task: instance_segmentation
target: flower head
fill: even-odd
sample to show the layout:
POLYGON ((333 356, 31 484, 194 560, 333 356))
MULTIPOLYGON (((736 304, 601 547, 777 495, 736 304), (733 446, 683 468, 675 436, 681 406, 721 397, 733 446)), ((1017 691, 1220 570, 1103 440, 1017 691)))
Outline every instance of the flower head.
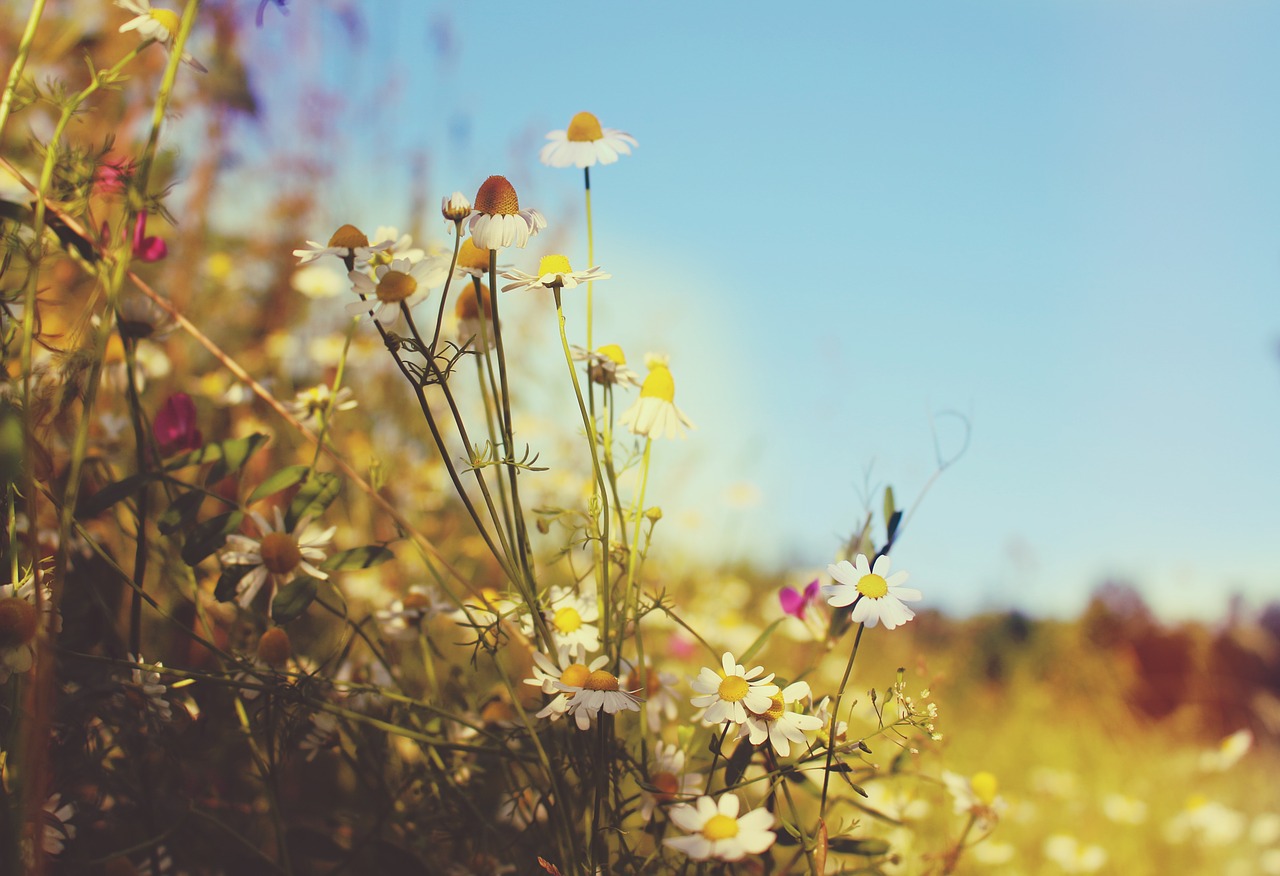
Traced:
POLYGON ((695 428, 685 414, 674 405, 675 383, 664 357, 650 356, 647 361, 649 372, 642 385, 639 397, 620 417, 620 423, 626 426, 635 434, 646 437, 685 438, 684 428, 695 428))
POLYGON ((761 807, 739 817, 740 801, 734 793, 721 794, 718 802, 707 796, 699 797, 695 805, 681 804, 673 807, 668 814, 672 822, 688 836, 664 838, 664 844, 681 851, 694 861, 710 860, 737 861, 749 854, 761 854, 773 845, 777 835, 771 830, 775 820, 773 814, 761 807))
POLYGON ((347 308, 352 315, 371 311, 374 318, 385 325, 392 324, 399 318, 401 304, 411 307, 428 294, 427 276, 430 270, 426 261, 411 264, 410 260, 397 258, 389 264, 380 264, 376 266, 372 277, 363 271, 350 271, 349 276, 353 284, 353 291, 362 297, 362 301, 350 303, 347 308))
POLYGON ((553 131, 545 137, 549 142, 542 147, 539 159, 548 166, 585 168, 598 164, 610 164, 616 162, 620 155, 629 155, 632 148, 638 145, 634 137, 627 133, 614 129, 602 127, 597 117, 590 112, 579 112, 573 118, 566 129, 553 131))
POLYGON ((505 177, 495 175, 488 178, 477 191, 469 224, 469 229, 476 246, 483 250, 493 250, 513 245, 522 248, 527 244, 529 237, 546 227, 546 221, 537 210, 520 210, 518 197, 514 188, 505 177))
MULTIPOLYGON (((171 706, 165 695, 168 688, 161 681, 161 673, 154 669, 147 668, 147 663, 141 655, 131 656, 131 660, 137 665, 131 670, 130 684, 126 685, 126 699, 140 699, 148 714, 154 715, 159 721, 167 723, 172 719, 171 706)), ((159 662, 154 666, 163 667, 159 662)))
POLYGON ((357 407, 358 403, 351 388, 346 386, 340 387, 337 393, 333 393, 329 385, 323 383, 297 392, 294 399, 285 406, 306 426, 319 426, 325 418, 335 412, 351 410, 357 407))
POLYGON ((313 564, 325 560, 325 550, 336 531, 336 526, 325 529, 312 525, 310 516, 300 519, 292 531, 287 530, 280 507, 274 509, 275 527, 256 511, 250 514, 260 533, 258 540, 239 534, 229 535, 224 549, 218 557, 224 565, 249 567, 249 571, 239 580, 235 598, 240 605, 247 609, 269 578, 272 583, 271 593, 279 584, 286 583, 293 577, 304 574, 324 581, 329 575, 313 564))
POLYGON ((384 633, 390 638, 401 640, 417 638, 423 623, 437 616, 457 614, 458 610, 455 604, 449 601, 442 591, 433 586, 413 585, 403 597, 394 601, 388 609, 376 612, 375 616, 384 633))
POLYGON ((337 229, 325 245, 314 241, 307 241, 307 247, 293 251, 293 255, 299 258, 299 264, 304 265, 326 255, 336 256, 346 263, 348 272, 368 262, 372 255, 390 247, 391 241, 384 241, 372 246, 367 236, 358 228, 349 224, 344 224, 337 229))
POLYGON ((716 670, 704 667, 692 681, 691 686, 698 695, 690 700, 695 707, 706 709, 703 719, 705 724, 712 725, 728 722, 740 725, 746 722, 749 708, 753 713, 765 713, 772 705, 772 698, 780 689, 773 683, 774 673, 759 677, 765 672, 762 666, 756 666, 749 671, 738 663, 729 651, 722 654, 722 669, 716 670))
POLYGON ((156 414, 153 423, 153 430, 161 455, 166 457, 180 452, 196 450, 204 444, 202 432, 197 426, 197 414, 194 402, 186 393, 178 392, 169 397, 156 414))
MULTIPOLYGON (((557 647, 566 647, 571 655, 582 659, 586 654, 600 650, 599 630, 597 625, 599 610, 594 594, 577 595, 572 588, 553 586, 548 594, 547 609, 542 612, 557 647)), ((526 615, 521 621, 525 634, 532 636, 534 632, 533 620, 526 615)))
POLYGON ((571 347, 572 360, 586 362, 589 379, 596 384, 607 386, 622 383, 637 387, 641 386, 641 382, 637 374, 626 366, 626 358, 620 346, 616 344, 608 344, 591 351, 576 345, 571 347))
POLYGON ((540 718, 549 717, 554 723, 568 711, 570 701, 575 695, 575 689, 581 687, 589 678, 592 672, 603 669, 609 659, 605 654, 598 657, 588 665, 577 661, 566 646, 559 646, 555 660, 539 652, 533 652, 533 677, 524 679, 525 684, 537 686, 546 694, 556 696, 535 716, 540 718))
POLYGON ((472 209, 471 203, 461 191, 455 191, 449 196, 442 198, 441 211, 445 220, 456 228, 460 228, 461 224, 469 217, 472 209))
POLYGON ((493 327, 492 306, 490 292, 486 284, 473 282, 469 279, 463 285, 455 304, 455 314, 458 320, 458 338, 460 343, 466 343, 469 339, 475 349, 492 349, 496 343, 496 334, 493 327), (484 320, 480 319, 483 310, 484 320))
POLYGON ((565 710, 566 714, 574 716, 576 724, 580 730, 587 730, 601 711, 611 715, 624 710, 640 711, 640 698, 636 696, 637 692, 621 690, 618 677, 601 666, 591 670, 584 679, 575 684, 566 684, 562 681, 556 683, 556 688, 569 696, 565 710))
POLYGON ((914 611, 905 605, 903 601, 917 601, 923 598, 919 590, 900 586, 908 577, 904 571, 889 575, 891 561, 887 555, 879 556, 872 567, 865 555, 859 554, 851 565, 847 560, 828 566, 828 572, 836 582, 822 587, 822 594, 831 606, 842 607, 853 604, 851 619, 853 623, 864 623, 870 628, 882 621, 886 629, 891 630, 915 617, 914 611))
POLYGON ((745 724, 740 726, 739 737, 748 736, 752 745, 761 745, 768 739, 778 756, 789 757, 791 742, 807 748, 809 743, 806 734, 819 731, 823 725, 823 719, 788 708, 800 700, 812 697, 809 686, 805 681, 798 681, 771 696, 768 708, 760 711, 749 709, 745 724))
POLYGON ((667 805, 700 793, 703 780, 700 775, 686 773, 686 757, 684 751, 675 745, 659 741, 655 744, 653 759, 650 763, 648 787, 642 786, 642 803, 641 816, 645 822, 650 821, 654 810, 660 805, 667 805))
POLYGON ((537 276, 513 269, 502 274, 503 278, 517 281, 502 287, 502 291, 565 288, 571 288, 589 281, 608 279, 611 275, 602 271, 598 265, 585 271, 573 271, 567 258, 562 255, 548 255, 541 258, 537 276))
MULTIPOLYGON (((165 8, 153 8, 148 0, 114 0, 116 6, 136 15, 118 29, 120 34, 135 29, 144 40, 156 40, 172 50, 180 25, 180 16, 175 12, 165 8)), ((200 72, 208 72, 206 68, 185 51, 180 60, 200 72)))
POLYGON ((30 670, 34 662, 37 635, 42 624, 40 613, 44 615, 43 626, 54 631, 61 629, 61 616, 54 613, 51 590, 46 579, 42 580, 41 606, 38 611, 35 605, 34 574, 28 573, 16 586, 12 584, 0 585, 0 684, 7 682, 12 674, 21 674, 30 670))
POLYGON ((941 775, 943 783, 952 796, 954 812, 958 815, 970 815, 974 817, 976 825, 982 830, 995 822, 1008 806, 998 793, 999 783, 994 774, 985 771, 976 773, 968 777, 949 771, 944 770, 941 775))

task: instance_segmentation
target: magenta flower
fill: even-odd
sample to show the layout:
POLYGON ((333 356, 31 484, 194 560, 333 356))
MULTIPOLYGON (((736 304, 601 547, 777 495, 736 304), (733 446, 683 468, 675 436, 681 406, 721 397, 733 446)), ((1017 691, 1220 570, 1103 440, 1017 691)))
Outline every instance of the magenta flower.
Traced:
POLYGON ((132 244, 133 258, 145 262, 154 262, 165 258, 167 254, 167 245, 164 240, 158 237, 145 237, 147 218, 147 213, 143 211, 138 214, 135 226, 132 244))
POLYGON ((789 586, 782 589, 779 594, 779 599, 784 612, 803 621, 807 607, 815 601, 819 592, 819 579, 815 579, 806 586, 803 594, 789 586))
POLYGON ((193 400, 186 393, 178 392, 171 396, 156 414, 153 426, 153 431, 162 456, 170 456, 179 452, 195 450, 204 445, 203 436, 197 425, 197 413, 193 400))

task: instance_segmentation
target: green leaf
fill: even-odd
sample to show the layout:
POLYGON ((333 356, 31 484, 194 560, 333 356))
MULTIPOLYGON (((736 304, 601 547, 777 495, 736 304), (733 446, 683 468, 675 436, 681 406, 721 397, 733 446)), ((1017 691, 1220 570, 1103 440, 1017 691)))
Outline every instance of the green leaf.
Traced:
MULTIPOLYGON (((883 506, 883 514, 887 532, 890 531, 890 522, 894 516, 896 508, 893 490, 891 486, 887 486, 885 490, 883 506)), ((888 538, 892 538, 891 532, 888 538)))
POLYGON ((271 616, 277 624, 286 624, 301 616, 315 599, 317 594, 317 580, 309 576, 300 576, 279 589, 271 604, 271 616))
POLYGON ((215 461, 206 478, 206 484, 214 484, 239 471, 258 448, 267 441, 267 435, 260 433, 255 433, 243 438, 222 442, 222 457, 215 461))
POLYGON ((741 779, 750 764, 756 747, 747 739, 743 739, 735 749, 732 755, 728 760, 725 767, 724 780, 726 786, 736 785, 741 779))
POLYGON ((182 558, 189 566, 195 566, 220 548, 225 543, 227 535, 238 528, 244 516, 243 512, 236 510, 203 521, 194 528, 184 543, 181 553, 182 558))
POLYGON ((323 571, 332 571, 366 569, 379 565, 394 558, 393 552, 388 547, 377 545, 368 545, 336 553, 325 560, 320 567, 323 571))
POLYGON ((165 471, 172 471, 195 465, 216 462, 223 460, 227 454, 227 447, 234 445, 230 451, 233 455, 239 451, 241 445, 251 445, 254 449, 266 440, 267 436, 260 433, 255 433, 247 437, 224 442, 215 442, 207 444, 203 447, 174 458, 165 464, 165 471))
POLYGON ((81 519, 88 519, 96 516, 120 501, 135 494, 147 483, 157 477, 155 473, 145 472, 132 475, 104 487, 79 505, 77 516, 81 519))
POLYGON ((889 520, 887 526, 887 543, 891 543, 895 537, 903 515, 902 510, 896 510, 889 520))
POLYGON ((745 665, 763 648, 772 632, 787 618, 783 617, 775 620, 759 635, 748 649, 739 659, 740 664, 745 665))
POLYGON ((336 474, 325 472, 315 472, 298 491, 293 500, 286 516, 286 527, 291 533, 300 519, 307 516, 318 516, 330 505, 337 496, 341 487, 340 478, 336 474))
POLYGON ((887 854, 890 850, 890 844, 885 840, 877 838, 861 838, 837 837, 829 839, 828 846, 831 851, 846 854, 854 854, 866 856, 879 856, 887 854))
POLYGON ((177 497, 157 520, 157 528, 163 535, 170 535, 177 531, 187 529, 193 525, 203 501, 207 497, 203 493, 192 490, 177 497))
POLYGON ((304 465, 293 465, 280 470, 263 481, 249 496, 246 504, 251 504, 261 499, 282 491, 305 479, 310 470, 310 466, 304 465))
POLYGON ((215 599, 219 602, 229 602, 234 599, 240 583, 247 575, 257 567, 252 565, 230 565, 224 567, 215 588, 215 599))

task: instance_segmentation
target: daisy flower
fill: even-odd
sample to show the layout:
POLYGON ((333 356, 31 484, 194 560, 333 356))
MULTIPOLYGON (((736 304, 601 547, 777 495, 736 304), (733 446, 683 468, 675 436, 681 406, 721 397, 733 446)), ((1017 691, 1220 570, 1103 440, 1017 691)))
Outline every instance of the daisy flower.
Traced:
POLYGON ((369 261, 373 264, 389 264, 396 259, 404 259, 414 264, 426 258, 426 253, 423 249, 414 247, 411 234, 401 234, 396 226, 379 226, 371 239, 373 248, 385 244, 385 246, 373 253, 369 261))
POLYGON ((387 249, 390 243, 384 242, 371 246, 367 236, 353 225, 345 224, 337 229, 326 244, 308 240, 305 248, 294 250, 293 255, 299 258, 299 265, 307 264, 326 255, 332 255, 342 259, 346 264, 349 272, 368 262, 374 253, 387 249))
POLYGON ((764 671, 763 666, 757 666, 748 671, 728 651, 722 654, 722 670, 715 670, 704 667, 690 685, 698 695, 690 699, 693 706, 706 709, 703 720, 708 726, 728 722, 740 725, 747 721, 747 708, 757 714, 766 712, 772 706, 772 698, 780 689, 773 683, 774 673, 759 677, 764 671))
POLYGON ((918 601, 923 597, 919 590, 900 586, 909 577, 904 571, 889 575, 891 561, 887 555, 878 556, 872 568, 865 554, 859 554, 853 564, 846 560, 828 566, 828 572, 836 583, 822 586, 822 594, 831 606, 842 607, 853 604, 851 619, 853 623, 864 623, 871 628, 881 621, 889 631, 915 617, 914 611, 906 606, 903 601, 918 601))
POLYGON ((451 196, 442 197, 441 211, 447 225, 454 229, 460 229, 462 222, 468 219, 472 210, 472 204, 461 191, 454 191, 451 196))
POLYGON ((416 638, 423 623, 438 616, 458 613, 457 607, 436 587, 413 585, 403 598, 395 600, 388 609, 375 612, 375 617, 384 634, 393 639, 404 640, 416 638))
POLYGON ((710 860, 737 861, 749 854, 761 854, 773 845, 777 835, 770 829, 774 824, 774 815, 764 808, 759 808, 739 817, 740 801, 734 793, 725 793, 716 801, 708 796, 699 797, 695 805, 683 804, 672 807, 668 817, 678 828, 686 832, 687 836, 665 838, 664 844, 676 849, 696 861, 710 860))
POLYGON ((771 697, 769 705, 765 710, 757 711, 749 709, 745 724, 739 726, 739 737, 748 736, 752 745, 762 745, 767 739, 780 757, 790 756, 792 742, 805 748, 809 745, 806 734, 820 730, 823 725, 822 718, 793 710, 788 707, 801 700, 811 698, 810 686, 804 681, 798 681, 783 689, 771 697))
POLYGON ((1007 808, 1006 802, 998 794, 998 780, 992 773, 983 771, 968 777, 949 771, 944 770, 940 775, 944 785, 953 798, 953 809, 956 815, 973 815, 977 828, 984 829, 994 823, 1007 808))
MULTIPOLYGON (((129 700, 141 699, 147 712, 154 715, 162 722, 166 723, 172 720, 171 706, 165 696, 167 687, 160 682, 161 676, 159 671, 146 668, 144 658, 140 655, 129 657, 137 666, 131 670, 131 683, 127 685, 125 698, 129 700)), ((156 667, 163 667, 158 662, 156 667)))
MULTIPOLYGON (((829 740, 831 721, 831 697, 828 696, 819 701, 815 709, 815 715, 821 720, 822 725, 818 732, 817 741, 825 747, 829 747, 829 740)), ((837 721, 836 726, 836 735, 835 744, 840 745, 846 741, 848 725, 846 721, 837 721)))
POLYGON ((286 404, 287 409, 297 417, 302 424, 310 426, 318 426, 326 413, 355 409, 358 404, 350 387, 341 387, 335 395, 328 384, 320 384, 313 387, 298 391, 293 400, 286 404))
POLYGON ((75 813, 75 806, 71 803, 62 803, 60 793, 55 793, 48 798, 43 807, 45 813, 42 846, 44 853, 49 856, 56 856, 62 853, 66 843, 76 836, 76 827, 68 823, 75 813))
POLYGON ((628 427, 634 434, 651 438, 685 438, 684 428, 695 428, 686 415, 674 405, 675 384, 665 357, 649 356, 646 360, 649 371, 642 385, 639 397, 620 417, 620 423, 628 427))
POLYGON ((492 349, 496 343, 496 336, 492 322, 492 308, 489 289, 484 283, 479 284, 479 294, 477 294, 476 284, 468 279, 464 284, 455 304, 455 314, 458 320, 458 338, 460 343, 465 343, 470 340, 474 349, 492 349), (479 316, 483 308, 484 324, 479 316))
MULTIPOLYGON (((602 668, 595 668, 578 684, 566 684, 562 681, 556 683, 557 689, 570 695, 564 713, 574 717, 577 727, 584 731, 589 729, 594 719, 603 711, 610 716, 624 710, 640 711, 640 700, 635 691, 621 691, 619 679, 612 673, 602 668)), ((592 665, 599 662, 599 657, 592 665)))
POLYGON ((591 351, 577 345, 570 347, 573 360, 587 363, 587 372, 590 380, 600 385, 610 386, 618 383, 622 383, 637 387, 641 386, 641 382, 637 374, 626 366, 625 356, 620 346, 615 344, 608 344, 591 351))
POLYGON ((313 564, 325 560, 325 550, 336 531, 336 526, 325 529, 311 525, 311 516, 300 519, 292 532, 287 531, 281 510, 277 506, 274 511, 275 528, 258 512, 249 514, 261 534, 257 540, 241 534, 228 535, 226 547, 218 557, 225 566, 249 566, 254 567, 238 583, 235 599, 241 607, 248 609, 267 580, 272 581, 271 594, 281 584, 300 574, 327 581, 329 575, 313 564))
POLYGON ((362 271, 350 271, 349 276, 353 284, 353 291, 365 300, 347 305, 348 313, 355 315, 372 310, 373 318, 386 325, 393 323, 399 317, 401 303, 411 307, 427 294, 430 266, 425 262, 412 263, 406 259, 397 258, 389 264, 376 265, 373 277, 362 271))
POLYGON ((1241 760, 1252 746, 1254 739, 1252 732, 1247 728, 1243 728, 1222 739, 1216 748, 1202 752, 1199 761, 1199 766, 1202 771, 1211 772, 1223 772, 1228 770, 1241 760))
POLYGON ((469 221, 469 230, 477 247, 483 250, 494 250, 513 245, 522 248, 527 244, 529 237, 546 227, 546 219, 536 210, 520 210, 516 190, 504 176, 490 176, 481 186, 474 200, 474 208, 469 221))
POLYGON ((586 168, 598 164, 610 164, 616 162, 620 155, 629 155, 632 148, 638 145, 634 137, 627 133, 614 129, 602 127, 597 117, 590 112, 579 112, 571 120, 567 129, 552 131, 545 137, 549 142, 543 146, 540 152, 540 159, 543 164, 553 167, 570 167, 586 168))
POLYGON ((646 823, 652 819, 652 814, 659 804, 667 804, 699 794, 702 788, 703 779, 699 774, 686 774, 686 755, 678 746, 659 741, 654 746, 654 758, 650 766, 648 787, 642 786, 641 792, 642 800, 641 816, 646 823))
POLYGON ((34 661, 37 634, 41 625, 40 611, 44 613, 43 626, 55 632, 61 629, 61 617, 53 612, 52 592, 47 583, 42 582, 41 606, 39 612, 35 605, 34 576, 29 572, 16 587, 11 584, 0 585, 0 684, 7 682, 12 674, 22 674, 31 669, 34 661))
POLYGON ((1106 851, 1099 845, 1085 845, 1073 836, 1063 833, 1052 835, 1045 840, 1043 850, 1045 857, 1052 861, 1066 873, 1083 874, 1098 872, 1106 863, 1108 858, 1106 851))
POLYGON ((678 714, 678 696, 675 688, 679 680, 677 674, 658 670, 646 665, 645 670, 637 672, 635 667, 627 664, 625 674, 626 687, 643 689, 646 697, 645 713, 648 727, 654 734, 660 730, 664 719, 669 722, 675 720, 678 714))
POLYGON ((573 271, 568 260, 564 255, 544 255, 540 261, 537 276, 513 269, 502 274, 503 278, 517 281, 502 287, 503 293, 517 289, 524 290, 563 288, 571 288, 589 281, 608 279, 611 275, 602 271, 598 265, 585 271, 573 271))
MULTIPOLYGON (((544 616, 549 625, 556 647, 567 647, 571 656, 581 658, 600 649, 599 631, 596 623, 598 619, 598 608, 594 593, 578 596, 571 588, 554 586, 550 590, 544 616)), ((532 637, 535 632, 531 617, 526 616, 521 623, 526 635, 532 637)))
MULTIPOLYGON (((156 40, 171 50, 180 25, 180 16, 174 11, 164 8, 153 8, 148 0, 114 0, 116 6, 134 14, 134 17, 119 28, 120 34, 135 29, 144 40, 156 40)), ((209 71, 189 54, 184 52, 181 61, 202 73, 209 71)))

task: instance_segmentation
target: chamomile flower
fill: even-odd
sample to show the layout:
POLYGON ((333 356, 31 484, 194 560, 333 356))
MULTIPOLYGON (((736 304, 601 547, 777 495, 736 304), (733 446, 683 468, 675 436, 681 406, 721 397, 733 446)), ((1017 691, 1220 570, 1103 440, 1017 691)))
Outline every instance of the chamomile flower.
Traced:
MULTIPOLYGON (((146 667, 146 662, 141 655, 131 656, 131 660, 137 665, 131 670, 131 681, 126 687, 125 700, 140 700, 148 713, 153 715, 160 721, 166 723, 172 720, 171 706, 165 695, 168 688, 161 681, 160 672, 146 667)), ((163 667, 158 662, 156 667, 163 667)))
POLYGON ((76 827, 68 823, 75 814, 75 807, 73 803, 63 803, 59 792, 48 797, 43 807, 45 815, 41 842, 44 853, 48 856, 56 856, 62 853, 66 843, 76 836, 76 827))
POLYGON ((739 737, 748 736, 752 745, 762 745, 767 739, 780 757, 788 757, 791 752, 791 742, 807 749, 809 742, 806 734, 816 732, 822 728, 823 722, 819 716, 804 714, 789 707, 801 700, 811 698, 810 687, 805 681, 797 681, 772 696, 765 710, 748 710, 746 721, 739 729, 739 737))
POLYGON ((0 585, 0 684, 7 682, 12 674, 21 674, 30 670, 34 662, 36 638, 41 624, 40 612, 44 613, 43 626, 55 632, 61 629, 61 617, 53 612, 52 592, 47 583, 42 580, 41 607, 39 612, 35 605, 34 576, 29 573, 15 586, 11 584, 0 585))
POLYGON ((664 844, 676 849, 696 861, 710 860, 737 861, 749 854, 761 854, 773 845, 777 837, 771 829, 775 822, 774 814, 761 807, 739 817, 740 801, 734 793, 723 793, 718 802, 707 796, 699 797, 695 805, 683 804, 672 807, 668 814, 672 823, 688 835, 663 839, 664 844))
POLYGON ((394 601, 388 609, 375 612, 375 617, 384 634, 389 638, 397 640, 409 640, 417 637, 423 623, 437 616, 457 614, 458 608, 436 587, 413 585, 405 596, 394 601))
MULTIPOLYGON (((817 735, 818 742, 824 747, 829 747, 831 723, 832 716, 830 710, 832 702, 830 697, 825 697, 816 705, 815 714, 822 723, 817 735)), ((835 744, 840 745, 846 741, 848 725, 846 721, 837 721, 835 728, 835 744)))
POLYGON ((293 251, 293 255, 299 258, 299 265, 304 265, 327 255, 336 256, 346 263, 348 272, 367 264, 373 254, 389 247, 387 242, 371 245, 367 236, 358 228, 349 224, 344 224, 337 229, 325 245, 314 241, 307 241, 307 246, 293 251))
POLYGON ((686 753, 676 745, 658 741, 654 747, 654 756, 651 762, 647 787, 642 785, 641 794, 642 800, 641 817, 647 824, 652 818, 653 812, 657 807, 699 794, 702 789, 703 779, 700 775, 686 773, 686 753))
POLYGON ((260 533, 258 540, 241 534, 229 535, 225 547, 219 557, 224 566, 247 566, 252 568, 239 581, 234 599, 247 610, 268 579, 272 582, 271 593, 281 584, 300 574, 323 580, 329 576, 314 564, 325 559, 325 550, 336 531, 336 526, 325 529, 312 525, 310 515, 301 519, 291 532, 287 530, 281 510, 277 507, 274 512, 275 524, 274 528, 261 513, 254 512, 250 514, 260 533))
POLYGON ((569 695, 564 714, 573 716, 579 730, 588 730, 601 711, 611 715, 625 710, 640 711, 640 701, 635 692, 621 690, 618 677, 604 668, 595 668, 577 685, 566 684, 562 681, 556 683, 557 689, 569 695))
POLYGON ((469 218, 472 208, 471 203, 461 191, 455 191, 449 196, 442 197, 441 211, 447 225, 452 229, 459 229, 463 221, 469 218))
POLYGON ((309 426, 319 426, 324 416, 340 411, 346 411, 356 408, 358 404, 350 387, 341 387, 335 395, 328 384, 319 385, 298 391, 293 400, 286 404, 287 409, 296 416, 302 424, 309 426))
POLYGON ((656 733, 660 730, 664 720, 668 722, 674 721, 678 714, 678 698, 676 687, 680 678, 674 673, 658 670, 647 664, 643 671, 637 671, 635 667, 627 664, 624 681, 626 687, 643 689, 645 696, 645 709, 647 725, 652 732, 656 733))
POLYGON ((690 683, 697 695, 690 699, 693 706, 707 710, 702 717, 704 724, 711 725, 729 722, 739 725, 746 723, 748 709, 757 714, 765 712, 772 706, 772 698, 780 689, 773 683, 774 673, 760 677, 765 671, 761 665, 748 670, 738 663, 730 651, 722 654, 722 670, 715 670, 704 667, 690 683))
POLYGON ((458 295, 455 306, 455 312, 458 322, 457 334, 459 343, 466 343, 469 339, 473 348, 477 350, 493 348, 496 344, 496 337, 492 320, 492 306, 488 287, 480 282, 478 294, 475 283, 468 278, 458 295), (482 323, 481 310, 485 318, 482 323))
POLYGON ((1060 832, 1049 837, 1044 842, 1043 850, 1045 857, 1052 861, 1066 873, 1083 874, 1098 872, 1106 863, 1109 856, 1101 846, 1081 843, 1076 837, 1060 832))
POLYGON ((372 311, 374 318, 385 325, 393 324, 400 315, 400 304, 412 307, 430 291, 427 283, 429 267, 425 262, 412 263, 405 259, 396 259, 389 264, 381 264, 376 266, 372 277, 363 271, 350 271, 349 276, 353 284, 353 291, 365 300, 348 304, 347 309, 352 315, 372 311))
POLYGON ((494 250, 513 245, 522 248, 527 244, 529 237, 546 227, 546 220, 537 210, 520 210, 517 193, 512 185, 504 176, 490 176, 481 186, 474 200, 474 208, 469 221, 469 230, 477 247, 483 250, 494 250))
POLYGON ((836 583, 822 586, 822 593, 831 606, 842 607, 853 604, 851 619, 853 623, 864 623, 870 628, 882 621, 886 629, 891 630, 914 618, 915 612, 905 605, 903 601, 917 601, 923 598, 919 590, 900 586, 908 577, 906 572, 889 573, 891 562, 887 555, 879 556, 872 567, 865 555, 859 553, 854 563, 844 561, 828 566, 828 572, 836 583))
MULTIPOLYGON (((598 622, 598 607, 594 594, 577 595, 571 588, 554 586, 550 590, 544 615, 557 648, 565 646, 571 655, 580 658, 600 649, 598 622)), ((531 637, 535 633, 532 619, 527 616, 522 621, 524 632, 531 637)))
POLYGON ((639 397, 620 417, 619 422, 627 427, 635 434, 650 438, 685 438, 684 428, 696 428, 688 418, 674 403, 675 384, 665 357, 649 356, 646 360, 649 371, 642 385, 639 397))
POLYGON ((371 264, 389 264, 396 259, 403 259, 413 264, 422 261, 427 254, 423 249, 414 247, 411 235, 402 233, 394 226, 379 226, 371 239, 373 247, 384 246, 373 253, 370 259, 371 264))
POLYGON ((503 293, 515 290, 546 290, 556 288, 572 288, 582 283, 611 278, 610 274, 603 272, 599 266, 593 267, 585 271, 573 271, 567 258, 558 254, 541 257, 537 276, 513 269, 502 274, 503 278, 517 281, 502 287, 503 293))
POLYGON ((967 777, 957 773, 944 770, 941 774, 941 778, 948 792, 952 795, 954 812, 958 815, 971 815, 979 829, 984 829, 995 822, 1007 808, 1006 802, 998 795, 999 783, 994 774, 983 771, 967 777))
POLYGON ((574 361, 586 362, 588 376, 591 381, 600 385, 609 386, 621 383, 640 388, 641 382, 637 374, 626 365, 626 358, 620 346, 616 344, 608 344, 591 351, 577 345, 571 346, 571 355, 574 361))
POLYGON ((620 155, 629 155, 632 148, 638 145, 634 137, 627 133, 611 128, 603 128, 595 115, 588 112, 579 112, 572 119, 566 129, 553 131, 545 136, 549 142, 542 147, 539 157, 543 164, 553 167, 570 167, 586 168, 598 164, 610 164, 616 162, 620 155))
MULTIPOLYGON (((118 29, 121 34, 134 29, 145 40, 154 40, 172 49, 180 24, 180 16, 172 10, 152 7, 149 0, 114 0, 115 5, 136 15, 118 29)), ((208 72, 206 68, 185 51, 180 60, 200 72, 208 72)))

